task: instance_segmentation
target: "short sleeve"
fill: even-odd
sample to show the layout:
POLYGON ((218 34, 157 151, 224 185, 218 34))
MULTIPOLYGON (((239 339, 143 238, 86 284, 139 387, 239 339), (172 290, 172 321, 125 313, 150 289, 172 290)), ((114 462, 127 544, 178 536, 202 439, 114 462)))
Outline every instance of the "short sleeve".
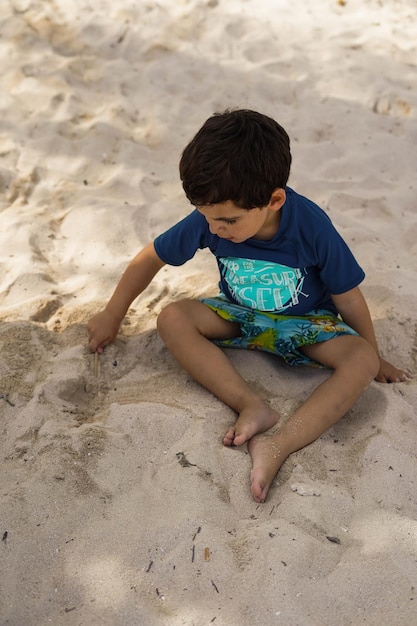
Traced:
POLYGON ((320 277, 323 282, 331 294, 337 295, 350 290, 359 285, 365 277, 365 273, 356 260, 350 249, 342 237, 329 221, 328 227, 320 231, 316 238, 316 249, 318 256, 318 266, 320 277))
POLYGON ((155 250, 158 256, 164 263, 175 266, 180 266, 193 257, 198 249, 206 246, 205 241, 207 229, 207 223, 204 217, 195 210, 179 222, 156 238, 154 242, 155 250))

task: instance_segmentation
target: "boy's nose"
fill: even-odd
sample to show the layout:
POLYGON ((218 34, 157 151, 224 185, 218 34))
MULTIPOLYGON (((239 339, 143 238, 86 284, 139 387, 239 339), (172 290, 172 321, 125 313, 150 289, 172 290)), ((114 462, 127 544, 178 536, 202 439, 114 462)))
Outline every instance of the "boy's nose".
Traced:
POLYGON ((221 223, 219 223, 213 222, 209 224, 209 228, 212 234, 219 235, 224 232, 224 225, 221 223))
POLYGON ((210 222, 209 225, 210 232, 213 234, 217 234, 219 231, 219 229, 215 222, 210 222))

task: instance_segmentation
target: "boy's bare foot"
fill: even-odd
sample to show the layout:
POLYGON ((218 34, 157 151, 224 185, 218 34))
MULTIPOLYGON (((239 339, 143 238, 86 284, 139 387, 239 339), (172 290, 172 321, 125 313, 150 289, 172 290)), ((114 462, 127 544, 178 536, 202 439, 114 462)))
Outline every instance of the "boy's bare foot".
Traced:
POLYGON ((268 430, 277 423, 280 418, 279 414, 272 409, 264 402, 260 400, 259 404, 246 407, 239 415, 234 425, 228 429, 223 439, 224 446, 241 446, 255 435, 262 433, 268 430))
POLYGON ((281 449, 279 435, 260 435, 254 437, 248 441, 248 450, 252 459, 252 469, 250 477, 251 485, 250 489, 253 499, 257 502, 263 503, 267 496, 268 491, 278 471, 288 455, 281 449))

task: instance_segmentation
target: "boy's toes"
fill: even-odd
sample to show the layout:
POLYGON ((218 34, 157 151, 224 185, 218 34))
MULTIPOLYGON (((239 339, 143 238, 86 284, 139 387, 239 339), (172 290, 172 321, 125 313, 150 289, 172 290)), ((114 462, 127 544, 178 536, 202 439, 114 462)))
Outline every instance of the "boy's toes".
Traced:
POLYGON ((223 439, 223 444, 226 446, 232 446, 236 444, 234 442, 235 438, 235 431, 234 427, 230 427, 227 431, 223 439))
POLYGON ((268 489, 265 484, 265 482, 262 476, 257 474, 259 473, 255 470, 252 470, 250 478, 251 484, 250 488, 251 494, 254 500, 259 503, 264 503, 267 495, 268 489))
POLYGON ((234 426, 229 428, 225 435, 223 439, 223 444, 226 446, 240 446, 247 442, 249 438, 246 434, 237 432, 236 427, 234 426))
POLYGON ((234 442, 233 440, 233 445, 238 446, 240 446, 247 442, 248 438, 245 434, 243 434, 235 433, 234 442))

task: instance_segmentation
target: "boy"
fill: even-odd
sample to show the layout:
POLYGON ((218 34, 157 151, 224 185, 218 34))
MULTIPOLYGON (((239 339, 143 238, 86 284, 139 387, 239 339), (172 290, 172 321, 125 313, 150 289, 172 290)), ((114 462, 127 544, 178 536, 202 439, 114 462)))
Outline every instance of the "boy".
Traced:
POLYGON ((89 348, 99 352, 114 339, 130 304, 146 287, 164 264, 181 265, 194 256, 197 249, 208 247, 216 257, 220 273, 220 297, 183 301, 169 304, 158 317, 158 332, 177 361, 198 381, 237 413, 237 421, 226 432, 222 443, 227 446, 239 446, 247 442, 253 465, 251 476, 251 492, 255 502, 264 502, 269 488, 281 465, 290 454, 315 440, 342 417, 374 379, 380 382, 400 382, 408 375, 380 357, 368 308, 358 286, 365 276, 349 249, 322 210, 287 186, 291 162, 289 138, 285 130, 272 119, 254 111, 236 110, 212 115, 184 150, 180 163, 180 173, 186 196, 196 208, 193 212, 143 249, 128 266, 107 306, 89 321, 89 348), (278 422, 280 416, 249 387, 229 361, 221 347, 256 348, 277 354, 290 364, 319 364, 334 371, 275 433, 261 436, 278 422))

